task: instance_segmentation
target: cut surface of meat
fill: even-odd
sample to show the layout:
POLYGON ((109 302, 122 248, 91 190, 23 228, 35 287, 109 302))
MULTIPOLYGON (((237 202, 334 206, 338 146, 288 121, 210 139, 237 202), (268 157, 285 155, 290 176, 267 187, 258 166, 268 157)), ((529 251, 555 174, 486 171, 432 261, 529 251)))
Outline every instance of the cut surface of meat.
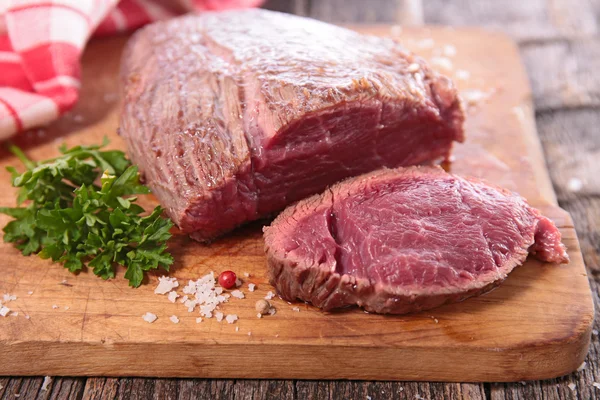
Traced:
POLYGON ((144 174, 147 183, 177 225, 198 240, 209 240, 243 223, 269 215, 344 178, 384 167, 434 163, 448 158, 454 141, 463 141, 463 111, 452 81, 431 70, 423 60, 408 52, 391 39, 372 37, 314 20, 262 10, 237 10, 228 12, 191 15, 150 25, 134 34, 124 53, 121 72, 123 99, 119 131, 126 142, 130 156, 144 174))
POLYGON ((371 312, 400 314, 428 309, 486 292, 502 282, 511 270, 523 263, 530 252, 543 261, 561 263, 569 261, 557 227, 518 195, 473 179, 466 179, 447 173, 438 167, 411 167, 376 171, 338 183, 321 194, 307 198, 287 208, 264 230, 265 244, 271 282, 283 298, 290 301, 300 299, 327 310, 358 304, 371 312))

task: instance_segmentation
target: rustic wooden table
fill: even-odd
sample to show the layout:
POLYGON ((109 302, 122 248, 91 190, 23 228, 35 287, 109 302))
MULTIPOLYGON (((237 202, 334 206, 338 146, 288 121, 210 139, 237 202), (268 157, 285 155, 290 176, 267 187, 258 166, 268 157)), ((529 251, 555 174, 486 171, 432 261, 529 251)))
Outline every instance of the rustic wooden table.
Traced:
MULTIPOLYGON (((269 0, 265 7, 339 23, 371 23, 479 25, 508 32, 518 42, 533 86, 537 123, 548 165, 560 205, 573 215, 588 271, 595 302, 599 307, 600 271, 600 126, 600 64, 600 0, 269 0)), ((600 379, 600 366, 598 360, 600 340, 595 329, 590 351, 583 370, 562 378, 536 382, 505 384, 333 381, 167 379, 117 378, 54 378, 46 390, 42 390, 43 378, 0 378, 0 398, 5 399, 94 399, 98 398, 211 399, 411 399, 536 399, 583 399, 600 398, 600 388, 592 385, 600 379)))

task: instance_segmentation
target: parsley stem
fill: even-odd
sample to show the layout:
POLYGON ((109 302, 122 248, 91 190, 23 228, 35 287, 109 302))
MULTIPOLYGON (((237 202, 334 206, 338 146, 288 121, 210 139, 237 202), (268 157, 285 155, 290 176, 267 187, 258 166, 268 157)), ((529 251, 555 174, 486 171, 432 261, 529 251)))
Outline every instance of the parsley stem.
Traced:
POLYGON ((26 168, 31 169, 35 168, 37 166, 36 165, 33 161, 29 159, 21 149, 15 145, 11 143, 9 143, 8 148, 9 151, 18 158, 24 164, 26 168))

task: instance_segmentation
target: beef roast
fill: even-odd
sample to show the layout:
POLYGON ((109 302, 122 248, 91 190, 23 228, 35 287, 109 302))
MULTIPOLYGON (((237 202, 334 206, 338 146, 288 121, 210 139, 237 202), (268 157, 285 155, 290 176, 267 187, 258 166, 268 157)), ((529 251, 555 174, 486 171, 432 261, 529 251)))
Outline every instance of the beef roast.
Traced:
POLYGON ((122 65, 124 97, 119 130, 127 144, 131 158, 139 165, 148 184, 172 218, 183 231, 200 240, 210 239, 240 224, 279 211, 292 202, 321 191, 341 179, 379 168, 431 163, 448 158, 453 141, 463 141, 463 112, 455 89, 450 80, 432 71, 423 60, 411 54, 391 39, 372 37, 310 19, 261 10, 240 10, 227 12, 192 15, 153 24, 137 32, 127 46, 122 65))
POLYGON ((437 167, 412 167, 377 171, 336 184, 322 194, 310 197, 286 208, 264 232, 270 280, 282 297, 290 301, 300 298, 326 310, 357 304, 372 312, 399 314, 428 309, 486 292, 504 280, 512 269, 524 262, 529 252, 544 261, 561 263, 569 261, 557 227, 517 194, 490 186, 474 179, 464 179, 447 173, 437 167))

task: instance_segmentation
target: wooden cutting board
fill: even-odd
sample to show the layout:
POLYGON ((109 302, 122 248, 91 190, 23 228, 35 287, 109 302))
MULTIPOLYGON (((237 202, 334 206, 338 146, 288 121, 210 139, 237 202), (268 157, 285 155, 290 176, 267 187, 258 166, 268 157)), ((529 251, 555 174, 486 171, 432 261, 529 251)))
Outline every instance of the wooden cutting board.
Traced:
MULTIPOLYGON (((530 88, 515 45, 502 35, 471 29, 423 28, 401 32, 383 25, 359 30, 381 35, 398 35, 406 46, 433 61, 437 68, 452 76, 469 103, 466 143, 457 147, 452 172, 480 177, 520 193, 559 225, 572 262, 568 265, 544 264, 532 259, 516 269, 498 289, 484 296, 426 312, 404 316, 371 315, 357 309, 328 314, 304 304, 290 304, 277 298, 273 300, 278 313, 258 320, 253 305, 271 289, 266 280, 261 227, 257 222, 207 247, 178 234, 169 243, 176 261, 171 273, 184 284, 209 272, 228 269, 252 275, 243 284, 246 300, 233 299, 222 307, 225 314, 236 313, 240 319, 233 325, 211 319, 196 324, 197 313, 188 313, 184 306, 153 293, 159 274, 153 274, 145 285, 137 289, 129 288, 120 269, 117 278, 106 282, 87 271, 76 276, 67 272, 63 267, 35 257, 24 257, 10 245, 0 244, 3 259, 0 292, 14 294, 18 300, 6 304, 19 315, 0 318, 0 375, 84 375, 193 377, 479 381, 513 381, 548 378, 566 374, 579 367, 587 352, 593 316, 593 304, 585 269, 571 218, 557 206, 534 125, 530 88), (141 318, 145 312, 155 313, 159 319, 150 325, 141 318), (256 292, 248 292, 247 283, 257 284, 256 292), (168 318, 176 314, 181 321, 175 325, 168 318)), ((98 143, 107 134, 116 148, 124 148, 115 132, 118 125, 117 73, 124 37, 92 42, 83 58, 83 91, 77 108, 47 129, 34 130, 16 140, 34 160, 55 156, 58 143, 64 140, 68 145, 98 143)), ((2 167, 0 174, 0 205, 14 205, 15 191, 9 184, 9 176, 2 167)), ((1 167, 18 164, 4 149, 0 154, 1 167)), ((4 225, 9 219, 1 215, 0 224, 4 225)))

